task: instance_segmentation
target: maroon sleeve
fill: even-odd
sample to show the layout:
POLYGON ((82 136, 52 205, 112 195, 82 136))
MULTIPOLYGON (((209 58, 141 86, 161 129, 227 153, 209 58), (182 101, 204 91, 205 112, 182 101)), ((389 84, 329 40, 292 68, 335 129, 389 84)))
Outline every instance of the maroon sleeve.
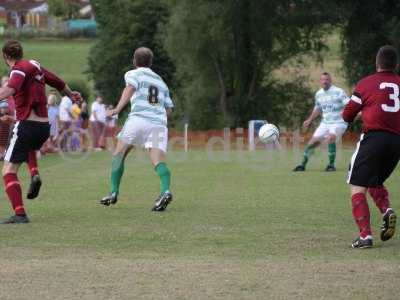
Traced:
POLYGON ((51 72, 43 68, 42 69, 45 79, 45 83, 55 88, 59 91, 63 90, 66 84, 64 81, 51 72))
POLYGON ((14 89, 17 93, 21 88, 21 87, 23 84, 26 75, 24 71, 20 70, 13 69, 10 74, 10 78, 8 82, 7 86, 14 89))
POLYGON ((362 110, 363 106, 363 100, 360 83, 358 84, 357 84, 353 93, 351 97, 350 96, 350 100, 345 107, 342 113, 343 120, 348 123, 352 122, 359 112, 362 110))

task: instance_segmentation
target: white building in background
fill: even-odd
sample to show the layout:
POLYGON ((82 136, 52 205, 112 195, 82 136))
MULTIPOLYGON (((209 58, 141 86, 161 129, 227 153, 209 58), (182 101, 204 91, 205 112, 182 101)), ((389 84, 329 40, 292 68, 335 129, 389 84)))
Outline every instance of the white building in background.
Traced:
MULTIPOLYGON (((54 23, 53 17, 49 15, 49 7, 46 0, 0 0, 0 25, 16 28, 30 27, 41 28, 51 27, 54 23)), ((65 0, 77 5, 79 8, 79 13, 82 18, 94 19, 92 8, 90 4, 90 0, 65 0)))
POLYGON ((41 0, 0 0, 0 22, 7 25, 8 27, 21 28, 25 26, 40 27, 47 27, 48 6, 47 1, 41 0))

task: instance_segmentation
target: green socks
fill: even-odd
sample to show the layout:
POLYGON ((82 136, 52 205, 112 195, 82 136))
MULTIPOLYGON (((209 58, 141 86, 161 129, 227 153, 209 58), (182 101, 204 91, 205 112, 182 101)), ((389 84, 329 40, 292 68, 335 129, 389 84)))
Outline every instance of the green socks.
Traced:
MULTIPOLYGON (((329 165, 334 167, 336 155, 336 144, 334 143, 330 143, 332 144, 328 144, 328 151, 329 165)), ((305 167, 310 157, 313 153, 316 146, 312 145, 307 145, 304 151, 303 158, 301 165, 304 167, 305 167)))
POLYGON ((121 180, 124 170, 124 159, 122 155, 115 155, 117 156, 113 156, 112 161, 111 174, 110 179, 111 193, 119 193, 119 188, 121 180))
POLYGON ((301 165, 304 167, 305 167, 308 161, 310 156, 313 154, 315 147, 314 145, 310 145, 306 146, 306 147, 304 151, 303 158, 301 165))
MULTIPOLYGON (((115 193, 118 194, 121 180, 124 170, 124 159, 122 155, 113 156, 112 161, 110 181, 111 193, 115 193)), ((154 168, 160 178, 161 184, 161 192, 163 193, 170 190, 170 182, 171 174, 165 162, 161 162, 154 168)))
POLYGON ((170 171, 167 166, 165 162, 160 162, 155 168, 155 170, 160 178, 161 184, 161 193, 163 193, 170 190, 170 181, 171 175, 170 171))
POLYGON ((336 154, 336 144, 334 143, 332 143, 328 145, 328 152, 329 164, 330 166, 334 166, 335 162, 336 154))

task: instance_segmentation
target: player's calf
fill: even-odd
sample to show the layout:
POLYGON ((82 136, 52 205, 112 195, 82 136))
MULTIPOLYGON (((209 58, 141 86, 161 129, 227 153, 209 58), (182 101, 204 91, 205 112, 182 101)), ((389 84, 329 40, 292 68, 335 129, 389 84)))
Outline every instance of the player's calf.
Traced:
POLYGON ((368 191, 374 202, 377 207, 381 213, 381 214, 385 214, 390 207, 389 194, 389 193, 385 186, 379 186, 377 187, 372 187, 368 188, 368 191))

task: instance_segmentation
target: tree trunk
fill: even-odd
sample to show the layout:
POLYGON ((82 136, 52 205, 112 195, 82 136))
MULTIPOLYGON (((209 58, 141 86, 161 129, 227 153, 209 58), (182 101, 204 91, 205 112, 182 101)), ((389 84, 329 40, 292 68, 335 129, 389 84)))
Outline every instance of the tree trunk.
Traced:
POLYGON ((218 59, 216 58, 217 59, 213 59, 214 65, 217 75, 219 84, 220 92, 220 98, 219 103, 223 119, 224 125, 227 121, 227 117, 228 115, 227 108, 227 94, 225 82, 223 77, 222 68, 220 63, 218 59))
POLYGON ((256 69, 254 69, 251 81, 249 86, 248 95, 250 97, 254 96, 256 89, 257 85, 256 87, 258 76, 258 70, 256 69))

